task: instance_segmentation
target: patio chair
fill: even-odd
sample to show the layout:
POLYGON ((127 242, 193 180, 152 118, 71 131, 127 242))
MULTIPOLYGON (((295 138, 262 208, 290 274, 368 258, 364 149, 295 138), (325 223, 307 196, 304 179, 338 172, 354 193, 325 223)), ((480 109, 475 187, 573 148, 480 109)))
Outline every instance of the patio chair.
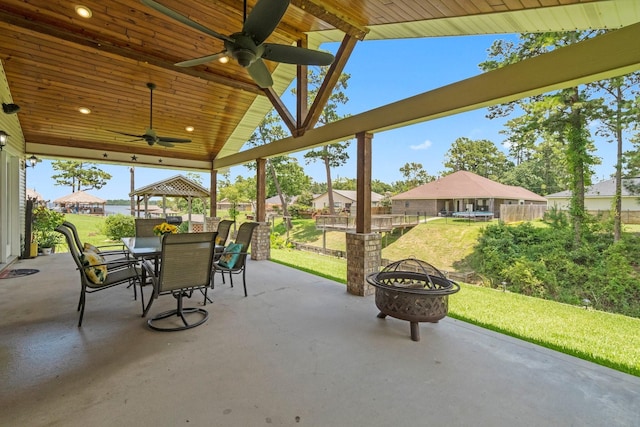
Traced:
MULTIPOLYGON (((121 267, 128 267, 130 264, 130 258, 128 253, 125 249, 123 243, 106 245, 95 246, 87 243, 83 244, 80 239, 78 231, 74 224, 68 221, 64 221, 61 225, 70 229, 72 233, 74 242, 79 253, 81 253, 87 250, 92 250, 104 257, 106 262, 110 264, 109 269, 115 269, 121 267), (120 249, 104 249, 107 248, 114 248, 119 247, 120 249)), ((137 291, 134 285, 134 298, 137 301, 137 291)), ((133 286, 133 280, 129 285, 129 286, 133 286)))
MULTIPOLYGON (((245 222, 239 226, 236 238, 235 243, 229 244, 221 255, 213 264, 212 279, 211 288, 214 288, 215 282, 215 274, 220 273, 222 277, 223 283, 226 283, 224 278, 225 272, 229 274, 231 287, 233 287, 233 274, 242 274, 244 291, 245 298, 247 297, 246 278, 246 260, 254 229, 260 224, 256 222, 245 222)), ((205 305, 206 303, 206 291, 205 293, 205 305)))
POLYGON ((152 297, 143 313, 143 318, 147 314, 154 300, 161 295, 170 294, 178 301, 176 309, 160 313, 147 321, 148 326, 154 330, 165 331, 177 331, 192 328, 202 324, 208 319, 208 312, 201 308, 183 308, 183 298, 192 296, 194 290, 205 288, 210 285, 215 242, 215 233, 211 232, 201 233, 169 234, 163 237, 162 244, 161 263, 157 275, 155 264, 150 260, 144 259, 142 265, 147 276, 151 278, 154 288, 152 297), (174 316, 178 317, 181 322, 176 324, 169 321, 161 321, 174 316), (194 317, 200 317, 198 321, 189 322, 194 317))
MULTIPOLYGON (((81 291, 77 309, 80 313, 79 316, 78 327, 82 327, 83 316, 86 303, 86 294, 96 292, 122 284, 141 283, 140 278, 140 270, 136 265, 136 261, 127 261, 126 266, 122 260, 111 263, 104 261, 104 258, 91 251, 86 251, 80 252, 77 248, 71 229, 61 225, 56 228, 56 231, 64 235, 71 255, 76 265, 80 275, 81 291)), ((141 286, 141 294, 142 304, 144 308, 144 300, 141 286)))
POLYGON ((153 230, 155 226, 167 221, 163 218, 135 218, 135 237, 151 237, 155 236, 153 230))
POLYGON ((227 241, 231 226, 236 222, 232 220, 222 220, 218 225, 217 231, 216 244, 217 245, 222 247, 226 246, 226 241, 227 241))
POLYGON ((123 243, 115 243, 108 245, 93 246, 87 243, 83 244, 80 239, 76 226, 72 223, 68 221, 65 221, 61 224, 71 230, 74 242, 78 251, 81 252, 85 250, 93 250, 107 258, 110 263, 117 260, 123 260, 128 261, 128 255, 124 247, 123 243), (107 248, 120 248, 118 249, 105 249, 107 248))

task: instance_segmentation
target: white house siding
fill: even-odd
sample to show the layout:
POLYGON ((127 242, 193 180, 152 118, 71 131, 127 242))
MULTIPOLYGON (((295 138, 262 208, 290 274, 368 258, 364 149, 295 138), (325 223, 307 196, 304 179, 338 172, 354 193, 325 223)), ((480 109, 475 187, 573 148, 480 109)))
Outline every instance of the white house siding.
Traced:
MULTIPOLYGON (((346 207, 350 207, 354 201, 341 195, 337 193, 334 193, 334 201, 335 209, 338 210, 342 209, 346 207)), ((328 193, 324 193, 324 194, 320 196, 313 200, 313 208, 318 209, 329 208, 329 200, 328 193)))
MULTIPOLYGON (((640 204, 637 197, 622 197, 621 221, 626 224, 640 224, 640 204)), ((612 202, 611 198, 585 198, 585 209, 589 214, 602 217, 604 219, 610 215, 612 208, 612 202)), ((571 201, 567 198, 553 198, 548 201, 548 208, 556 207, 561 210, 568 211, 571 201)))

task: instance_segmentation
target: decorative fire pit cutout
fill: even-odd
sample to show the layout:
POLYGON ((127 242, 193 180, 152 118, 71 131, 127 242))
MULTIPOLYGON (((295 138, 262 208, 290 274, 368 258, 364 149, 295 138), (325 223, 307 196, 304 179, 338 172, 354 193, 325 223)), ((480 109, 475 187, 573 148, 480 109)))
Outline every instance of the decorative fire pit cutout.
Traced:
POLYGON ((369 284, 376 287, 375 298, 376 305, 380 312, 377 317, 382 318, 389 316, 410 322, 411 337, 412 341, 420 341, 419 322, 427 322, 436 323, 447 315, 448 309, 448 296, 459 291, 460 285, 448 279, 437 268, 423 261, 412 258, 407 258, 388 265, 379 272, 368 275, 366 279, 369 284))

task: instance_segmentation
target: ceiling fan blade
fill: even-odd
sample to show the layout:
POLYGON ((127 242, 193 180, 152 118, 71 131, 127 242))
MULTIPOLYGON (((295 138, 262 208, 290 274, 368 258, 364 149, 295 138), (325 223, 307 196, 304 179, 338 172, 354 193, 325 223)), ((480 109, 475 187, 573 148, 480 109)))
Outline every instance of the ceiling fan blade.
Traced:
POLYGON ((107 131, 120 134, 123 135, 138 138, 143 139, 144 137, 144 135, 139 135, 128 133, 112 130, 107 130, 107 131))
POLYGON ((243 25, 243 32, 250 34, 254 42, 258 45, 264 42, 275 29, 278 25, 284 14, 289 4, 289 0, 258 0, 257 4, 254 6, 243 25))
POLYGON ((191 139, 184 138, 166 137, 157 137, 157 140, 160 144, 160 142, 169 143, 188 143, 192 142, 191 139))
POLYGON ((190 67, 210 62, 214 61, 220 58, 228 55, 227 50, 214 54, 202 57, 184 61, 175 64, 176 66, 183 67, 190 67))
POLYGON ((161 140, 157 141, 157 144, 161 146, 168 147, 174 147, 174 144, 164 141, 161 140))
POLYGON ((259 87, 264 88, 270 87, 274 84, 270 73, 268 69, 262 60, 259 58, 246 68, 253 79, 258 85, 259 87))
POLYGON ((263 43, 264 51, 261 58, 273 61, 292 64, 309 65, 318 65, 322 66, 329 65, 334 61, 334 56, 330 53, 293 46, 278 44, 271 44, 263 43))
POLYGON ((221 40, 234 41, 229 37, 209 29, 198 23, 193 21, 177 12, 162 5, 153 0, 141 0, 142 3, 149 7, 154 9, 159 12, 168 16, 173 19, 204 33, 212 36, 221 40))

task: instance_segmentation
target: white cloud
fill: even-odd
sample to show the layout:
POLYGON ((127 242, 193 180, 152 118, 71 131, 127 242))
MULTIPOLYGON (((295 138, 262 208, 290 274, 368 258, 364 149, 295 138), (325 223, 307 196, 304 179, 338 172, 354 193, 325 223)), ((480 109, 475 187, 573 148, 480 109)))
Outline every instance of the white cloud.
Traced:
POLYGON ((418 145, 412 145, 409 147, 413 150, 424 150, 430 148, 432 144, 432 142, 428 140, 425 140, 424 142, 418 145))

